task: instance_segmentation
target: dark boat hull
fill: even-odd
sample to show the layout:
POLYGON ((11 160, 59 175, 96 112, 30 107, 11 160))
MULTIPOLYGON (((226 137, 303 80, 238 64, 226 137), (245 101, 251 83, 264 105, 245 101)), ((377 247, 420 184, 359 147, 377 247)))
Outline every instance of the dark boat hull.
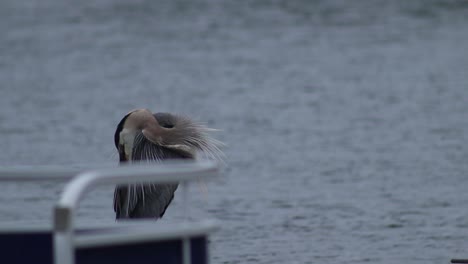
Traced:
MULTIPOLYGON (((154 263, 183 264, 183 237, 179 238, 168 238, 162 240, 158 238, 152 239, 147 238, 140 241, 131 241, 124 243, 100 243, 100 245, 82 246, 75 250, 75 264, 104 264, 108 263, 117 264, 124 264, 135 263, 139 264, 154 263)), ((6 231, 0 232, 0 244, 1 252, 0 263, 20 264, 33 263, 54 263, 53 256, 53 233, 49 230, 40 230, 26 231, 6 231)), ((207 235, 199 234, 189 238, 190 244, 190 258, 192 264, 203 264, 208 263, 207 235)), ((103 229, 83 229, 76 232, 78 236, 84 235, 99 236, 103 229)), ((105 233, 114 232, 119 232, 119 228, 112 228, 112 230, 107 229, 105 233)), ((124 229, 126 233, 129 229, 124 229)))

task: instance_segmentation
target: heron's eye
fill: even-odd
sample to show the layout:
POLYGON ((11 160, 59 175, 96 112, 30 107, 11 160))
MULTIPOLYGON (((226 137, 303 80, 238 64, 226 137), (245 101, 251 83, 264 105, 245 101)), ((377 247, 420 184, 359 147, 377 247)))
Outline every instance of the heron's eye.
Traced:
POLYGON ((165 128, 170 129, 174 127, 174 125, 169 123, 164 123, 160 124, 160 126, 165 128))

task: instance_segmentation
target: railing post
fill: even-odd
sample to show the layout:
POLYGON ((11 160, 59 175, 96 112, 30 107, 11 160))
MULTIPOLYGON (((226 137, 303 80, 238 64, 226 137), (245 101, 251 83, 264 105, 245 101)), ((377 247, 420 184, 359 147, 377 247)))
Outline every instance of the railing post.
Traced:
POLYGON ((54 238, 53 242, 54 250, 54 264, 74 264, 75 257, 74 256, 74 247, 72 243, 72 231, 73 211, 69 208, 65 208, 57 206, 54 210, 54 238))
POLYGON ((188 200, 188 182, 186 181, 182 181, 181 184, 182 194, 183 216, 183 220, 186 221, 188 220, 189 214, 188 209, 189 211, 188 200))
MULTIPOLYGON (((183 221, 188 221, 189 215, 189 211, 188 213, 189 208, 188 203, 188 182, 186 181, 182 181, 184 182, 181 182, 182 191, 183 191, 182 195, 183 213, 183 221)), ((185 264, 191 264, 191 245, 190 238, 188 237, 184 237, 182 241, 182 263, 185 264)))
POLYGON ((191 244, 190 237, 184 237, 182 241, 182 257, 183 255, 182 263, 185 264, 191 264, 191 244))

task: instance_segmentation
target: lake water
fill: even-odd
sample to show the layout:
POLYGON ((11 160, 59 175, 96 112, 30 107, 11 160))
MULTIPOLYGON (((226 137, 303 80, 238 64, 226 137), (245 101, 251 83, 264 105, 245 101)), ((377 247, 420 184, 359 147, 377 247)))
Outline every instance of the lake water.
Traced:
MULTIPOLYGON (((211 217, 219 220, 223 227, 210 238, 211 263, 448 263, 450 258, 468 256, 468 2, 459 0, 395 1, 223 1, 211 0, 189 1, 142 1, 106 0, 95 1, 3 0, 0 4, 0 165, 87 164, 116 164, 118 159, 113 144, 113 133, 118 122, 130 109, 141 108, 185 114, 221 130, 213 135, 226 143, 226 165, 219 180, 207 183, 208 193, 200 192, 196 184, 191 188, 193 217, 211 217)), ((0 220, 4 223, 45 223, 49 221, 51 205, 57 198, 63 185, 54 183, 5 183, 0 188, 0 220)), ((79 214, 79 223, 113 223, 112 186, 105 186, 94 192, 84 201, 79 214)), ((180 218, 180 193, 162 221, 180 218)))

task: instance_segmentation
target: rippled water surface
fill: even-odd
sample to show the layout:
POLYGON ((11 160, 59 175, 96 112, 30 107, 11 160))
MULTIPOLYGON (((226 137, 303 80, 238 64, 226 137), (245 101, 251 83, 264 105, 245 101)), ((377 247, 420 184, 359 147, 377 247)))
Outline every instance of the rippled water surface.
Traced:
MULTIPOLYGON (((142 1, 107 0, 97 1, 22 1, 6 0, 0 2, 0 165, 117 163, 112 139, 115 126, 128 110, 142 107, 185 114, 222 130, 214 135, 226 143, 227 166, 221 179, 208 184, 208 193, 198 191, 197 185, 192 186, 193 202, 190 211, 194 217, 210 216, 219 220, 223 227, 211 237, 211 263, 446 263, 452 257, 468 257, 468 73, 468 3, 464 1, 265 1, 142 1)), ((63 185, 55 183, 2 183, 0 194, 0 221, 8 223, 46 223, 50 216, 50 207, 57 198, 63 185)), ((80 223, 113 223, 112 186, 106 186, 92 193, 84 202, 79 215, 80 223)), ((162 221, 170 221, 180 216, 180 193, 162 221)))

